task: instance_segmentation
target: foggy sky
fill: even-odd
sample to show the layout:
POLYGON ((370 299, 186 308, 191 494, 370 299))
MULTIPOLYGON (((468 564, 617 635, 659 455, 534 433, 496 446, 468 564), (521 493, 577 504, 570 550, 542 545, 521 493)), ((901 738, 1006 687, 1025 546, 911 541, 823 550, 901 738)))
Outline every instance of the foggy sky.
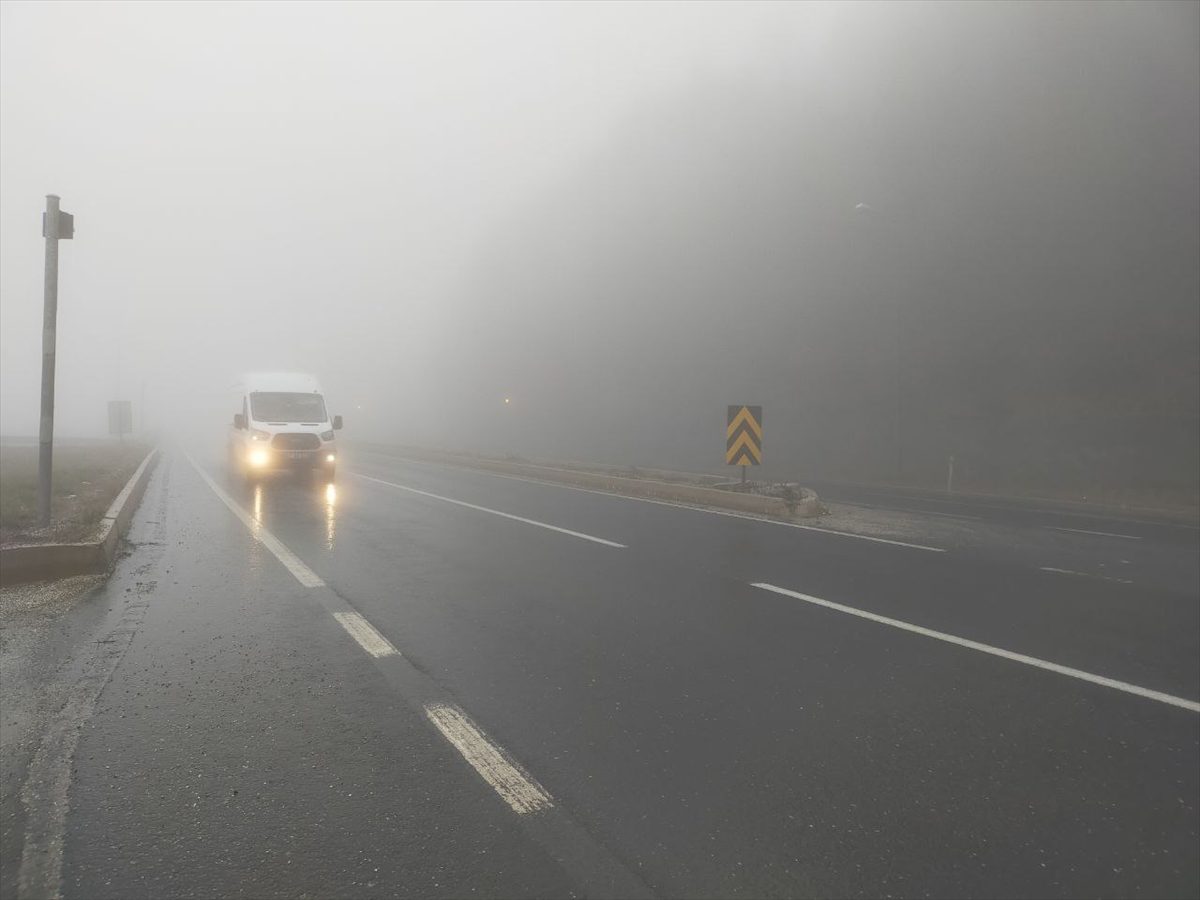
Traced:
POLYGON ((77 239, 63 245, 58 356, 59 434, 91 433, 104 428, 104 402, 119 395, 137 400, 142 383, 191 391, 210 382, 223 386, 245 369, 297 368, 316 372, 345 405, 378 391, 381 378, 399 396, 437 405, 428 370, 448 353, 427 343, 431 318, 472 262, 473 248, 509 208, 571 168, 604 135, 628 103, 687 82, 697 72, 753 69, 779 27, 796 27, 800 11, 781 7, 440 4, 4 3, 0 33, 0 118, 2 433, 36 432, 41 329, 42 251, 39 220, 46 193, 57 193, 76 219, 77 239))
POLYGON ((1135 413, 1169 419, 1174 467, 1195 442, 1200 229, 1200 6, 1193 4, 261 4, 4 4, 0 42, 0 434, 36 432, 41 303, 43 194, 56 191, 76 218, 76 239, 62 245, 58 434, 101 433, 106 399, 147 397, 151 426, 225 420, 224 388, 243 370, 291 368, 317 373, 354 436, 645 464, 705 466, 717 458, 725 403, 764 403, 773 462, 852 462, 866 475, 888 462, 898 372, 922 465, 1004 440, 1018 446, 1078 417, 1080 446, 1052 451, 1114 455, 1135 413))

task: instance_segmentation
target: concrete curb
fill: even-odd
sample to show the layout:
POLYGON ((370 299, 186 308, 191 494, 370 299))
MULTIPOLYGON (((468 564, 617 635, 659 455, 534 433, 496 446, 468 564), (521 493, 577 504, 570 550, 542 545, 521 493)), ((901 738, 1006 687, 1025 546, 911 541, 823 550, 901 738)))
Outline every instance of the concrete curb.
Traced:
MULTIPOLYGON (((693 485, 619 476, 600 472, 590 472, 458 454, 397 447, 384 450, 363 447, 364 451, 441 464, 481 470, 586 488, 611 493, 690 505, 732 510, 744 513, 782 519, 790 518, 785 501, 780 498, 738 493, 693 485)), ((818 504, 814 494, 811 504, 802 499, 798 513, 801 518, 816 515, 818 504)))
POLYGON ((110 506, 101 521, 100 537, 97 541, 82 543, 46 544, 9 547, 0 549, 0 584, 6 585, 61 578, 75 575, 107 573, 111 567, 121 538, 127 529, 141 498, 159 452, 157 448, 150 451, 110 506))

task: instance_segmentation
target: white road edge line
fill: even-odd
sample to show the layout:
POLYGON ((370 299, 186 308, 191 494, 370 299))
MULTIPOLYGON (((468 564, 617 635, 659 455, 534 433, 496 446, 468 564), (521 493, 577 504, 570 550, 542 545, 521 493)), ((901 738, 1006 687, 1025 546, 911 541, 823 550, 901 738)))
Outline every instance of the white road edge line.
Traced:
POLYGON ((394 655, 398 655, 399 651, 359 613, 351 611, 347 612, 337 611, 332 614, 338 622, 363 648, 367 653, 376 658, 394 655))
POLYGON ((954 513, 950 513, 933 510, 913 508, 885 507, 864 503, 841 500, 829 500, 828 503, 838 506, 851 507, 876 511, 893 512, 908 514, 926 515, 970 521, 983 521, 982 517, 954 513))
POLYGON ((1133 580, 1109 576, 1088 573, 1047 566, 1041 566, 1038 570, 1058 574, 1063 574, 1121 583, 1126 584, 1133 584, 1133 580))
MULTIPOLYGON (((781 521, 707 507, 640 497, 580 487, 563 483, 474 469, 466 470, 488 476, 565 489, 623 500, 646 503, 709 514, 731 517, 759 523, 800 529, 932 552, 946 552, 945 548, 940 548, 842 531, 781 521)), ((462 468, 395 457, 389 457, 404 462, 437 466, 441 468, 462 468)), ((353 473, 360 477, 371 478, 360 473, 353 473)))
POLYGON ((189 462, 216 495, 246 527, 254 538, 263 544, 291 573, 304 587, 313 588, 325 586, 323 580, 305 564, 256 519, 247 512, 222 489, 216 483, 189 454, 184 454, 189 462))
POLYGON ((1079 529, 1057 526, 1043 526, 1054 530, 1082 534, 1113 537, 1131 540, 1141 540, 1142 536, 1137 536, 1099 531, 1079 529))
MULTIPOLYGON (((548 792, 503 751, 459 708, 445 703, 428 703, 424 708, 427 718, 516 813, 524 815, 553 807, 553 801, 548 792)), ((187 459, 217 496, 246 526, 255 538, 274 553, 301 583, 308 587, 324 586, 324 582, 264 527, 244 510, 206 474, 191 456, 187 454, 187 459)), ((363 617, 355 611, 334 611, 333 617, 371 656, 378 657, 400 655, 398 650, 363 617)), ((566 533, 619 547, 624 546, 572 532, 566 533)), ((496 513, 505 517, 518 518, 504 513, 496 513)), ((543 525, 557 531, 566 530, 543 525)))
MULTIPOLYGON (((1044 507, 1022 508, 1019 504, 1015 506, 1010 503, 981 503, 973 501, 975 507, 994 510, 1042 513, 1050 513, 1077 518, 1090 519, 1105 518, 1102 511, 1080 511, 1068 509, 1049 509, 1044 507)), ((910 495, 891 493, 874 488, 868 485, 845 485, 853 487, 864 488, 875 495, 928 503, 955 504, 964 502, 960 499, 952 500, 929 496, 914 497, 910 495)), ((1200 531, 1200 526, 1180 522, 1161 519, 1129 518, 1121 516, 1124 521, 1134 524, 1142 524, 1200 531)), ((1020 498, 1007 498, 1011 501, 1020 498)), ((910 509, 906 511, 920 511, 910 509)), ((1002 500, 1006 498, 995 497, 1002 500)))
POLYGON ((1038 668, 1046 670, 1195 712, 1200 713, 1200 702, 1194 701, 1109 678, 1022 654, 937 631, 765 583, 751 583, 752 587, 762 589, 861 618, 1038 668))
POLYGON ((516 763, 509 758, 463 711, 452 705, 441 703, 425 704, 425 714, 432 723, 478 773, 517 814, 524 815, 553 807, 553 801, 549 793, 516 763))
POLYGON ((353 474, 357 477, 416 494, 487 513, 593 542, 615 548, 626 549, 627 545, 515 515, 425 491, 355 472, 353 474))

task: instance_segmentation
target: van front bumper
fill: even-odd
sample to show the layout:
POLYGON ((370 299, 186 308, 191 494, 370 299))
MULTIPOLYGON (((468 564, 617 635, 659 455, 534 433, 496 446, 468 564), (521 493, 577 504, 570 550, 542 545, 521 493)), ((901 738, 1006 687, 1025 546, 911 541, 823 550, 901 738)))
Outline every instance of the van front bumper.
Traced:
POLYGON ((278 450, 266 448, 254 448, 247 453, 246 460, 247 468, 253 471, 267 472, 276 471, 294 471, 320 469, 331 470, 336 466, 337 453, 331 449, 311 450, 278 450))

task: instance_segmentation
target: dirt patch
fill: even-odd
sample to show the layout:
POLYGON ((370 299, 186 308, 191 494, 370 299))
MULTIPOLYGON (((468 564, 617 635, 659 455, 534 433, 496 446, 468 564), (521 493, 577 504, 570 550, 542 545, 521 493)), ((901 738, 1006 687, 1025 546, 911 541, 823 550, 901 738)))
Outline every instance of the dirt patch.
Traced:
POLYGON ((97 444, 56 446, 54 453, 52 508, 52 524, 47 528, 37 528, 38 447, 34 445, 0 446, 0 544, 10 545, 36 543, 88 541, 92 537, 109 506, 145 457, 148 448, 139 444, 97 444))

